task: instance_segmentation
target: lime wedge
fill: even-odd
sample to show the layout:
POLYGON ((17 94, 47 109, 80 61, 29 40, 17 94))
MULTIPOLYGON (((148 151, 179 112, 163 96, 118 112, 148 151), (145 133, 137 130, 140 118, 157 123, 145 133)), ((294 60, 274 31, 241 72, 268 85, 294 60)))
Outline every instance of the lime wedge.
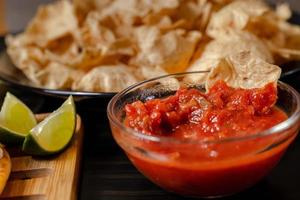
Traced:
POLYGON ((70 141, 73 135, 76 125, 76 117, 75 104, 71 95, 62 105, 61 107, 52 113, 30 131, 30 132, 26 137, 23 144, 23 151, 29 154, 36 155, 48 155, 56 153, 64 149, 70 141))
POLYGON ((28 135, 30 130, 37 124, 34 114, 32 112, 26 105, 13 95, 7 92, 0 112, 0 142, 7 144, 22 144, 24 137, 28 135))

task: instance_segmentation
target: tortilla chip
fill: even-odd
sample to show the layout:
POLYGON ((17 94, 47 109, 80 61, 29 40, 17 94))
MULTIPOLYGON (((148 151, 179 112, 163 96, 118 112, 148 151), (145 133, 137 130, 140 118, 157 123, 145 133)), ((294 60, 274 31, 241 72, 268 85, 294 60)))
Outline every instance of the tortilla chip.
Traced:
POLYGON ((200 22, 200 27, 204 30, 206 27, 208 23, 212 13, 212 9, 213 9, 211 4, 207 4, 203 7, 203 11, 200 22))
POLYGON ((283 21, 278 23, 278 26, 280 30, 271 40, 266 41, 270 48, 270 50, 284 58, 288 60, 299 60, 300 58, 300 27, 297 25, 292 25, 287 22, 283 21))
POLYGON ((185 19, 188 23, 187 29, 199 29, 200 31, 204 31, 211 15, 213 11, 213 7, 215 3, 216 2, 204 0, 192 1, 188 0, 186 1, 182 1, 179 8, 177 16, 180 19, 185 19))
POLYGON ((252 55, 250 51, 245 51, 237 54, 231 55, 220 61, 217 66, 212 69, 208 75, 206 82, 206 87, 207 91, 211 86, 213 86, 216 81, 221 80, 225 81, 229 86, 236 88, 242 88, 247 89, 256 88, 260 88, 271 82, 277 82, 280 76, 281 72, 281 68, 275 65, 267 63, 263 60, 252 55))
MULTIPOLYGON (((189 25, 188 21, 183 19, 181 19, 173 23, 171 21, 170 24, 167 24, 167 20, 166 22, 160 21, 159 24, 154 25, 157 26, 159 29, 160 27, 161 33, 166 33, 172 30, 179 29, 187 29, 189 25)), ((167 18, 169 18, 168 16, 167 18)))
POLYGON ((118 92, 127 87, 137 82, 138 80, 128 68, 129 67, 124 65, 120 64, 119 65, 105 66, 96 67, 90 71, 85 75, 83 77, 79 82, 75 82, 73 85, 72 89, 74 90, 85 91, 91 91, 114 92, 118 92))
POLYGON ((85 1, 79 0, 72 0, 72 2, 77 11, 78 10, 87 14, 88 13, 95 10, 98 11, 102 11, 100 10, 104 9, 110 5, 113 1, 111 0, 83 0, 85 1))
POLYGON ((75 12, 78 19, 79 24, 81 25, 90 11, 96 11, 100 12, 110 4, 113 2, 110 0, 83 0, 85 1, 79 0, 72 0, 74 7, 75 12))
POLYGON ((10 57, 13 64, 18 68, 23 71, 23 72, 33 83, 38 84, 40 83, 36 76, 36 75, 48 62, 48 60, 44 53, 40 48, 33 46, 18 46, 19 44, 18 39, 19 37, 14 38, 10 37, 6 37, 6 42, 12 45, 8 45, 7 52, 10 57))
POLYGON ((90 47, 93 46, 95 47, 100 46, 98 49, 101 49, 102 46, 107 46, 112 43, 116 40, 116 37, 112 30, 109 29, 99 23, 101 19, 99 13, 95 12, 90 12, 87 17, 81 29, 83 44, 90 47))
POLYGON ((26 46, 28 44, 28 40, 27 36, 23 33, 21 33, 16 35, 12 35, 8 34, 5 38, 5 41, 7 48, 17 48, 22 46, 26 46))
POLYGON ((154 14, 150 14, 146 16, 143 19, 143 24, 147 26, 156 26, 161 27, 161 28, 170 30, 172 28, 168 28, 173 26, 173 22, 170 16, 164 15, 165 16, 154 14))
POLYGON ((292 12, 290 8, 288 3, 282 3, 276 6, 276 14, 280 19, 285 20, 291 19, 289 18, 292 16, 292 12))
POLYGON ((209 22, 206 32, 210 37, 219 39, 223 37, 227 37, 231 32, 230 30, 241 30, 245 28, 252 16, 253 17, 260 16, 269 11, 270 9, 263 1, 259 0, 237 0, 227 5, 217 12, 213 14, 209 22))
POLYGON ((56 39, 64 36, 67 34, 71 34, 77 37, 78 31, 77 33, 78 27, 77 20, 74 12, 73 5, 69 1, 63 0, 62 1, 58 1, 52 4, 47 5, 39 7, 37 14, 29 24, 25 32, 26 35, 31 42, 41 47, 45 47, 48 43, 56 39))
POLYGON ((236 31, 240 31, 241 30, 253 33, 259 38, 265 42, 274 56, 277 62, 282 62, 282 60, 300 59, 299 52, 300 36, 299 32, 300 28, 299 26, 289 24, 289 23, 285 21, 291 17, 291 11, 287 4, 282 4, 277 7, 275 12, 262 1, 258 0, 239 0, 233 2, 214 14, 208 25, 207 32, 208 35, 214 38, 228 37, 236 31))
POLYGON ((101 25, 101 18, 98 12, 90 12, 85 21, 81 30, 82 37, 83 47, 93 48, 98 50, 102 52, 103 55, 114 54, 121 54, 128 55, 132 56, 135 53, 133 47, 132 40, 131 42, 129 38, 122 37, 118 37, 117 39, 117 35, 108 27, 101 25))
MULTIPOLYGON (((124 38, 116 38, 115 34, 109 29, 99 23, 100 18, 98 13, 94 12, 90 12, 81 28, 81 38, 80 42, 75 40, 70 39, 69 45, 65 45, 67 48, 63 48, 63 43, 56 40, 58 44, 57 47, 55 45, 49 46, 45 51, 50 60, 66 65, 72 68, 79 69, 87 71, 96 66, 103 64, 114 64, 118 62, 118 60, 124 57, 134 55, 135 53, 132 42, 128 39, 124 38), (64 49, 63 51, 59 49, 64 49)), ((63 40, 66 42, 66 39, 63 40)))
MULTIPOLYGON (((252 55, 253 55, 267 62, 273 63, 274 61, 272 56, 267 46, 254 35, 250 33, 244 32, 237 32, 226 39, 222 38, 218 40, 213 40, 207 44, 199 58, 195 60, 191 66, 186 71, 209 71, 215 67, 216 67, 219 62, 230 55, 236 54, 243 51, 251 51, 252 55)), ((196 82, 198 83, 206 81, 207 73, 202 74, 192 74, 187 77, 192 82, 196 82)))
MULTIPOLYGON (((135 72, 136 77, 137 77, 141 80, 150 79, 165 75, 169 74, 165 71, 165 70, 158 66, 153 67, 147 66, 140 66, 135 72)), ((174 78, 168 77, 170 78, 165 78, 162 80, 160 80, 161 85, 159 87, 163 86, 165 89, 176 90, 180 88, 180 84, 178 80, 175 78, 174 78)))
POLYGON ((160 76, 166 75, 168 74, 165 70, 158 66, 153 67, 151 66, 139 66, 135 71, 136 78, 137 77, 142 80, 149 79, 160 76))
POLYGON ((146 7, 150 7, 152 11, 156 13, 164 11, 164 10, 173 9, 177 8, 179 5, 180 0, 163 0, 165 1, 157 0, 140 0, 144 5, 146 7))
POLYGON ((253 33, 262 39, 268 46, 270 50, 275 56, 280 57, 287 60, 295 59, 299 59, 300 41, 300 27, 296 25, 289 24, 288 22, 281 20, 273 13, 268 13, 270 14, 264 16, 252 19, 250 23, 247 26, 245 30, 253 33))
POLYGON ((194 31, 185 34, 183 30, 177 30, 171 31, 165 34, 161 34, 159 28, 152 26, 153 27, 144 26, 137 29, 136 34, 137 41, 139 49, 139 53, 133 63, 138 66, 140 65, 153 66, 159 66, 165 70, 169 73, 174 73, 182 71, 187 67, 192 56, 194 52, 196 45, 199 40, 201 36, 200 32, 194 31))
POLYGON ((201 71, 205 73, 203 73, 191 74, 186 76, 185 79, 185 81, 191 83, 195 83, 200 84, 205 83, 209 71, 214 68, 218 65, 221 59, 200 59, 194 63, 191 67, 189 67, 187 71, 190 72, 197 71, 201 71))
MULTIPOLYGON (((279 48, 271 44, 270 43, 270 48, 274 53, 278 55, 282 58, 285 58, 287 60, 300 60, 300 50, 291 49, 285 48, 279 48)), ((276 60, 279 62, 283 62, 285 61, 281 61, 283 60, 279 58, 276 60)))
POLYGON ((52 48, 50 48, 44 49, 45 54, 48 58, 49 60, 60 63, 66 65, 70 65, 68 66, 73 67, 69 64, 72 63, 75 59, 79 57, 82 51, 82 49, 76 42, 72 41, 71 41, 67 44, 65 39, 63 42, 59 43, 59 40, 54 43, 53 44, 52 48))
POLYGON ((39 80, 39 84, 46 88, 51 89, 71 89, 72 84, 80 80, 84 73, 83 72, 79 70, 75 70, 58 63, 52 62, 51 63, 47 65, 48 66, 41 70, 36 74, 36 78, 39 80))
POLYGON ((60 55, 58 54, 53 53, 49 51, 46 51, 46 55, 48 56, 50 60, 71 67, 69 68, 84 70, 84 71, 88 71, 90 69, 94 66, 99 64, 104 60, 100 51, 96 51, 89 49, 84 49, 80 52, 79 50, 78 52, 77 46, 74 46, 74 52, 71 50, 65 54, 60 55))
POLYGON ((81 52, 76 50, 76 48, 74 53, 71 52, 61 55, 54 54, 48 51, 46 51, 46 55, 48 56, 50 60, 69 66, 71 68, 75 69, 79 69, 87 72, 88 71, 93 68, 100 65, 116 64, 121 60, 126 60, 126 56, 123 55, 132 53, 130 48, 126 53, 126 48, 118 49, 118 45, 122 46, 122 41, 119 42, 121 43, 115 43, 116 46, 111 46, 111 51, 107 51, 107 52, 91 48, 85 48, 81 50, 81 52))
POLYGON ((253 34, 243 31, 236 31, 229 35, 231 36, 226 38, 213 40, 209 43, 207 45, 204 50, 204 51, 201 56, 201 59, 218 59, 223 58, 231 54, 235 54, 239 52, 249 50, 254 55, 268 62, 273 63, 274 61, 271 53, 265 43, 263 42, 253 34))
POLYGON ((156 13, 163 12, 169 10, 175 9, 179 4, 179 0, 167 0, 163 1, 159 0, 131 0, 127 1, 121 0, 115 0, 104 9, 102 9, 100 13, 101 13, 102 18, 105 18, 109 16, 114 18, 118 18, 121 24, 133 25, 137 23, 142 21, 142 18, 151 13, 156 13))

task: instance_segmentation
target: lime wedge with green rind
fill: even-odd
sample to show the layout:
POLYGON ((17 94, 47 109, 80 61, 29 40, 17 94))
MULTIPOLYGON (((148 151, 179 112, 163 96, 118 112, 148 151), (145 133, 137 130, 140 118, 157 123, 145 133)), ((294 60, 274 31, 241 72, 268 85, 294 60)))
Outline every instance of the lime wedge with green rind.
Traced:
POLYGON ((63 104, 60 108, 52 113, 48 116, 41 122, 35 127, 34 127, 26 137, 23 144, 23 151, 29 154, 34 155, 48 155, 57 153, 64 149, 67 146, 71 139, 75 130, 76 124, 76 117, 75 104, 71 95, 63 104))
POLYGON ((34 114, 32 112, 26 105, 13 95, 7 92, 0 113, 0 142, 7 145, 14 144, 22 144, 24 138, 28 135, 30 130, 37 124, 34 114))

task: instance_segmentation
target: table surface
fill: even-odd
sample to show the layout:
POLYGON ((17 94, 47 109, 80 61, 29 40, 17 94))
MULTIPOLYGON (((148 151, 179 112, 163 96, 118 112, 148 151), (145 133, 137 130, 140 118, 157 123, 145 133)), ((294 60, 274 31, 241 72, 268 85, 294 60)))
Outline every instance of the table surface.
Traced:
MULTIPOLYGON (((114 141, 111 135, 105 111, 106 104, 100 103, 91 107, 84 105, 77 105, 79 114, 82 116, 85 129, 85 133, 82 165, 78 195, 79 199, 85 199, 92 200, 96 199, 111 200, 131 200, 135 199, 144 200, 149 200, 154 198, 158 200, 166 200, 189 199, 165 192, 153 184, 141 175, 130 163, 124 154, 114 141)), ((226 200, 249 199, 256 199, 260 198, 264 199, 285 200, 300 200, 300 191, 299 187, 300 183, 300 140, 299 136, 290 147, 280 163, 272 172, 272 173, 256 185, 249 189, 236 195, 225 198, 226 200)), ((47 98, 37 95, 12 89, 0 84, 0 100, 2 100, 5 93, 8 90, 18 96, 36 112, 48 112, 58 107, 62 102, 62 100, 47 98)), ((16 0, 0 0, 0 13, 4 6, 6 10, 5 14, 6 18, 8 12, 15 16, 4 26, 11 31, 21 30, 20 29, 32 14, 33 5, 30 11, 22 11, 22 14, 8 11, 17 9, 22 10, 20 6, 27 4, 45 2, 40 0, 28 0, 24 1, 16 0), (13 25, 15 20, 19 22, 13 25), (21 16, 23 20, 20 20, 21 16)), ((300 90, 300 76, 296 76, 291 80, 285 80, 300 90)), ((292 8, 300 11, 300 0, 291 0, 292 8)), ((4 21, 0 14, 0 33, 1 31, 1 21, 4 21)))

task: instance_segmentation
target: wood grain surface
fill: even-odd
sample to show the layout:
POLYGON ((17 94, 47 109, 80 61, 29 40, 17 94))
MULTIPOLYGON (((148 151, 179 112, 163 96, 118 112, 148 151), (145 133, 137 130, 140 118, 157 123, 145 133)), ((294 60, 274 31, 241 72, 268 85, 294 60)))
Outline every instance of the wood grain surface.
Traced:
MULTIPOLYGON (((15 148, 7 149, 10 154, 12 162, 12 171, 9 179, 0 199, 5 199, 9 198, 14 199, 20 199, 27 200, 25 199, 48 200, 73 200, 77 199, 77 189, 81 157, 81 153, 83 134, 83 130, 81 120, 79 116, 77 116, 77 124, 75 133, 71 142, 65 151, 58 155, 45 158, 35 157, 24 155, 15 148)), ((44 119, 46 115, 37 115, 38 120, 44 119)))

